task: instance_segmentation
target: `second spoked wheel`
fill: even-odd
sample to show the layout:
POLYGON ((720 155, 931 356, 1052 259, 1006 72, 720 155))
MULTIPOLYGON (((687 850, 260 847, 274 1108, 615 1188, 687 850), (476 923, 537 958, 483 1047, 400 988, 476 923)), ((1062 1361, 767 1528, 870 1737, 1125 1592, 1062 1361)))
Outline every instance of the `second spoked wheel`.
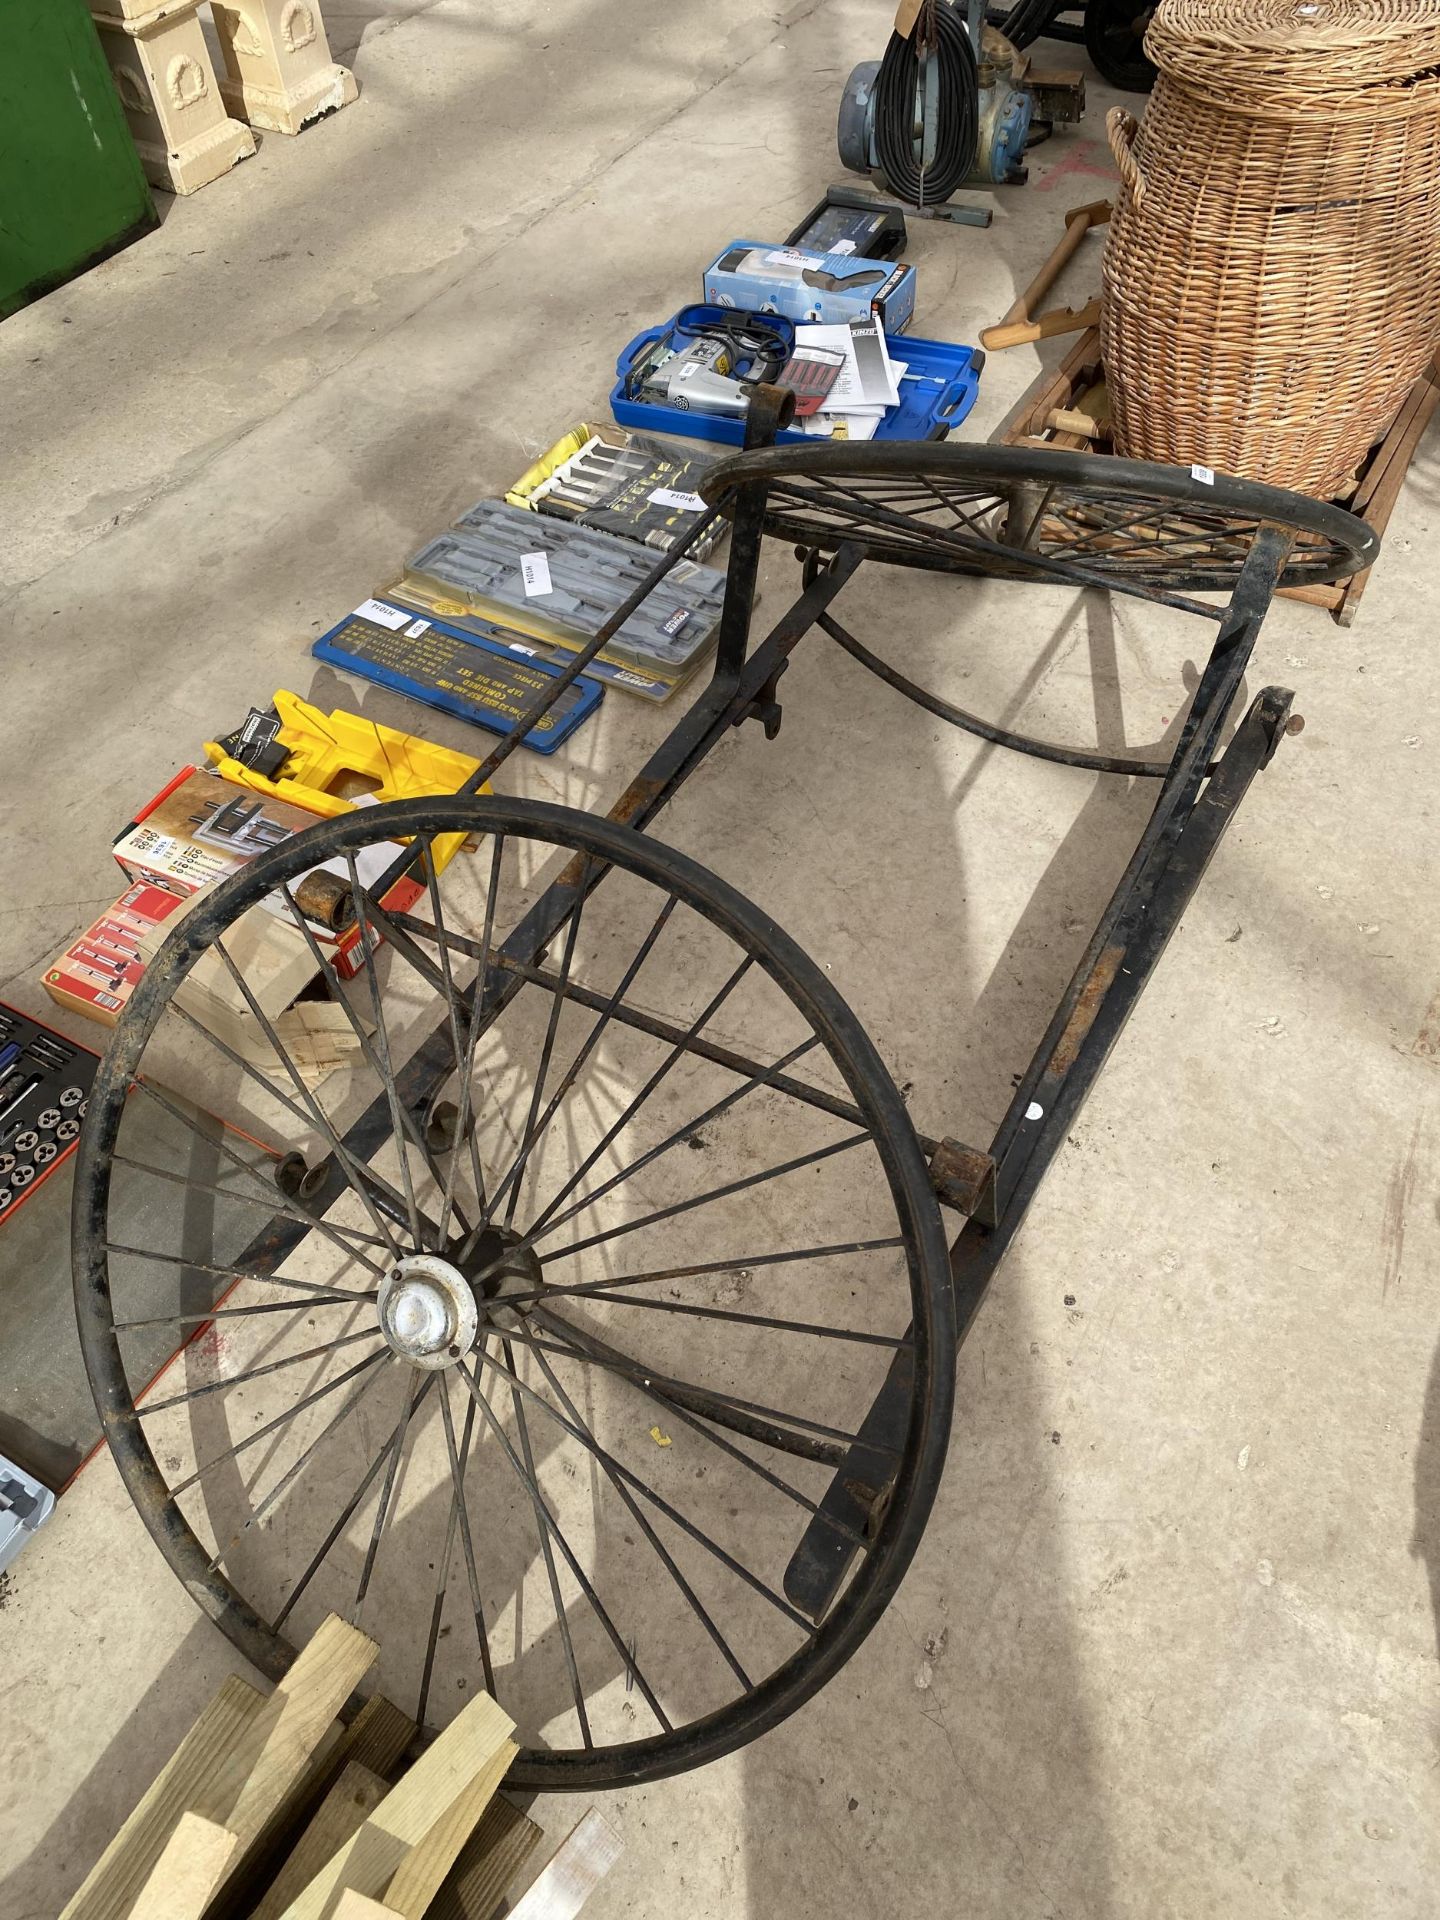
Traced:
POLYGON ((941 1472, 953 1394, 954 1332, 944 1237, 917 1139, 877 1051, 818 967, 759 910, 701 867, 653 840, 561 807, 480 797, 396 803, 326 822, 256 861, 188 915, 136 990, 96 1079, 76 1178, 75 1271, 81 1341, 109 1443, 142 1518, 190 1591, 250 1659, 276 1673, 327 1610, 355 1619, 380 1641, 379 1685, 424 1724, 443 1725, 479 1687, 491 1689, 519 1723, 518 1785, 590 1788, 657 1777, 720 1756, 782 1720, 839 1669, 878 1618, 916 1548, 941 1472), (885 1373, 899 1360, 910 1411, 837 1604, 817 1623, 787 1598, 784 1571, 885 1373), (362 966, 342 980, 332 933, 306 920, 296 895, 320 860, 354 891, 362 966), (274 1014, 261 960, 280 936, 321 969, 324 1020, 274 1014), (370 891, 405 843, 414 876, 398 891, 370 891), (470 841, 439 874, 423 849, 450 834, 470 841), (196 1107, 245 1118, 216 1141, 196 1107), (320 1077, 315 1035, 346 1063, 320 1077), (213 1018, 217 997, 243 1018, 238 1029, 213 1018), (168 1155, 146 1124, 164 1113, 168 1155))

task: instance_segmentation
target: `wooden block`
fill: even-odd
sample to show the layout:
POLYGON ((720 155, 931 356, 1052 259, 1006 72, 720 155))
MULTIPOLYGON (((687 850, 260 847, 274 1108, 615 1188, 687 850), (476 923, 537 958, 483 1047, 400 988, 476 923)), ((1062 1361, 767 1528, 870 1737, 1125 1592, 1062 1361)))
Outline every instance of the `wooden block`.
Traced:
POLYGON ((499 1788, 517 1749, 507 1740, 488 1766, 484 1767, 432 1825, 421 1842, 409 1854, 389 1884, 385 1894, 386 1903, 407 1920, 422 1920, 463 1847, 499 1788))
POLYGON ((214 1801, 225 1798, 224 1781, 236 1744, 261 1718, 268 1704, 262 1695, 239 1676, 230 1676, 197 1721, 64 1910, 60 1920, 121 1920, 128 1915, 183 1813, 192 1809, 214 1819, 214 1801))
POLYGON ((522 1897, 511 1909, 511 1920, 572 1920, 623 1850, 621 1840, 593 1808, 584 1815, 522 1897))
POLYGON ((131 1911, 131 1920, 199 1920, 238 1848, 238 1837, 232 1832, 189 1811, 182 1815, 131 1911))
POLYGON ((284 1920, 328 1920, 334 1896, 348 1887, 374 1898, 383 1897, 411 1851, 423 1842, 437 1823, 437 1807, 443 1819, 462 1792, 503 1754, 506 1768, 516 1749, 509 1738, 514 1723, 488 1695, 479 1694, 409 1770, 352 1837, 285 1910, 284 1920))
POLYGON ((240 1790, 226 1822, 247 1847, 259 1834, 288 1791, 301 1776, 315 1748, 375 1660, 379 1648, 373 1640, 332 1614, 323 1621, 278 1687, 272 1701, 263 1744, 240 1790))
POLYGON ((277 1920, 322 1867, 357 1831, 388 1791, 386 1780, 353 1760, 340 1772, 259 1904, 254 1905, 250 1920, 277 1920))
POLYGON ((541 1829, 502 1794, 497 1794, 462 1850, 427 1915, 427 1920, 491 1920, 504 1894, 544 1836, 541 1829))
MULTIPOLYGON (((328 1793, 349 1765, 354 1763, 387 1782, 418 1734, 417 1724, 383 1696, 377 1694, 367 1701, 348 1727, 333 1726, 318 1748, 298 1785, 286 1797, 230 1876, 206 1920, 248 1920, 253 1904, 253 1888, 269 1884, 281 1869, 328 1793)), ((290 1898, 304 1885, 292 1888, 290 1898)))
POLYGON ((332 1911, 331 1920, 398 1920, 393 1909, 351 1889, 342 1892, 332 1911))
MULTIPOLYGON (((62 1920, 121 1920, 130 1910, 183 1813, 192 1811, 234 1833, 240 1852, 249 1849, 307 1765, 309 1757, 379 1651, 372 1640, 332 1616, 324 1622, 268 1701, 238 1677, 229 1678, 114 1839, 65 1911, 62 1920)), ((219 1884, 234 1868, 234 1855, 219 1884)))

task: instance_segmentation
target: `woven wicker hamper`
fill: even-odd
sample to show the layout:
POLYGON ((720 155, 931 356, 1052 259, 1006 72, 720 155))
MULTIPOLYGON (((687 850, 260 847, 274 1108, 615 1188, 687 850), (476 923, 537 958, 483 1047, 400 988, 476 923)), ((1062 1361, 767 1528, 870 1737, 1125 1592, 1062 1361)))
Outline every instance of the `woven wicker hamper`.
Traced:
POLYGON ((1371 443, 1382 434, 1440 341, 1440 0, 1161 0, 1145 42, 1161 73, 1142 124, 1117 108, 1107 122, 1122 181, 1104 252, 1102 334, 1117 452, 1141 458, 1203 466, 1328 497, 1345 490, 1371 443))

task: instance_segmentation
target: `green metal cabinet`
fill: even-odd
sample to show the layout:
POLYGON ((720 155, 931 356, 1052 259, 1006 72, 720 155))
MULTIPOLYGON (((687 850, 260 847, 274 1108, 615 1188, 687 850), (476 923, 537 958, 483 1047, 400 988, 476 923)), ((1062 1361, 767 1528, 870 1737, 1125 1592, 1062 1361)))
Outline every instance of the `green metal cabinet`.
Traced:
POLYGON ((158 222, 154 206, 85 0, 0 0, 0 319, 152 228, 158 222))

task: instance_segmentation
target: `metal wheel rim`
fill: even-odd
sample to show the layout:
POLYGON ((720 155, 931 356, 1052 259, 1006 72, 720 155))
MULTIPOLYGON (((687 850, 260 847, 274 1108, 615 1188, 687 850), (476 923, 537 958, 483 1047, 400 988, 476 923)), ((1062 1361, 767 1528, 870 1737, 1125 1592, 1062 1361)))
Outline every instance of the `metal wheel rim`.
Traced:
POLYGON ((1108 587, 1170 605, 1183 592, 1227 592, 1234 588, 1255 526, 1278 523, 1297 538, 1279 585, 1317 584, 1344 578, 1374 563, 1380 540, 1364 522, 1332 504, 1272 486, 1217 474, 1208 483, 1184 468, 1053 449, 950 443, 870 443, 857 446, 778 447, 744 453, 717 464, 700 483, 703 498, 733 514, 747 487, 764 484, 769 490, 764 531, 802 547, 828 552, 850 543, 882 563, 964 575, 1108 587), (1033 497, 1043 542, 1034 550, 1002 541, 989 526, 999 508, 1033 497), (924 518, 912 506, 885 504, 886 489, 892 501, 921 503, 924 518), (1161 530, 1153 540, 1144 525, 1146 514, 1161 530), (1100 515, 1094 529, 1084 527, 1087 512, 1100 515))
MULTIPOLYGON (((944 1234, 922 1156, 902 1101, 872 1044, 825 976, 769 918, 697 863, 651 839, 590 815, 540 803, 478 797, 400 802, 325 822, 254 862, 215 891, 213 909, 229 926, 242 907, 327 854, 377 839, 456 831, 522 835, 639 873, 671 891, 744 947, 804 1014, 825 1027, 827 1050, 876 1128, 875 1141, 904 1232, 915 1310, 913 1367, 927 1388, 913 1398, 910 1431, 892 1497, 875 1530, 875 1550, 806 1647, 737 1702, 682 1728, 681 1739, 663 1735, 577 1754, 525 1748, 508 1776, 514 1785, 538 1789, 593 1789, 659 1778, 720 1757, 772 1728, 815 1694, 855 1652, 891 1599, 914 1553, 937 1490, 946 1447, 954 1386, 954 1319, 944 1234)), ((221 1573, 210 1570, 204 1548, 172 1501, 167 1481, 141 1427, 111 1316, 105 1224, 113 1145, 128 1086, 169 997, 166 969, 157 958, 138 987, 99 1068, 78 1155, 73 1218, 73 1269, 81 1344, 100 1419, 123 1480, 151 1536, 201 1607, 257 1667, 278 1679, 295 1653, 221 1573)), ((165 943, 180 978, 204 949, 191 921, 165 943)))

